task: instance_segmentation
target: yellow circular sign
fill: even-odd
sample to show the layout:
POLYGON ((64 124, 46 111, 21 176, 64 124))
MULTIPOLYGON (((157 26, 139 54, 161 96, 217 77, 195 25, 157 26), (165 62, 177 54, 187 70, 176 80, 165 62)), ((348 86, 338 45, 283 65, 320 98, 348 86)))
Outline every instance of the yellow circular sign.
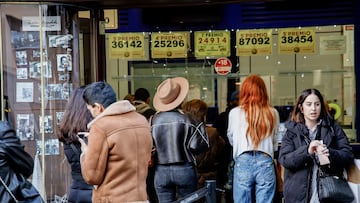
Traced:
POLYGON ((331 109, 335 110, 334 119, 337 120, 341 115, 341 108, 338 104, 334 103, 329 103, 328 105, 330 109, 331 109))

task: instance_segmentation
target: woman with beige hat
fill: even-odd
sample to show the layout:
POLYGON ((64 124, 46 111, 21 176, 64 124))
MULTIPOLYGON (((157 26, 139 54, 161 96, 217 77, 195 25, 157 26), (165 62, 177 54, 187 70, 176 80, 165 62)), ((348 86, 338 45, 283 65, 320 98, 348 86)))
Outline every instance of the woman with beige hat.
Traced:
POLYGON ((197 190, 197 179, 195 155, 208 150, 209 146, 209 141, 205 129, 204 123, 198 121, 189 114, 185 114, 180 108, 186 97, 189 89, 189 84, 186 78, 180 77, 165 79, 159 86, 153 100, 153 105, 158 112, 151 118, 152 134, 156 151, 157 161, 155 173, 155 180, 154 182, 157 195, 160 203, 174 202, 177 198, 181 198, 197 190))

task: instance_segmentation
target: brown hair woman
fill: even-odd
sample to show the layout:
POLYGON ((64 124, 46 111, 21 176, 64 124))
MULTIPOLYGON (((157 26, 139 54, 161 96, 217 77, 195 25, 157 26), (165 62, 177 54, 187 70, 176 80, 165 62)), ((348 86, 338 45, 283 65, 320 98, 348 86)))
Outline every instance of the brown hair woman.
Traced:
POLYGON ((68 102, 65 109, 64 115, 59 125, 60 133, 57 134, 59 141, 63 142, 64 152, 71 167, 72 181, 69 192, 68 197, 68 202, 71 203, 92 203, 92 191, 93 187, 85 182, 82 176, 80 162, 81 146, 78 140, 77 135, 78 132, 83 132, 87 131, 87 124, 91 121, 92 117, 90 112, 88 110, 85 102, 82 97, 82 94, 84 90, 83 86, 75 89, 68 102))

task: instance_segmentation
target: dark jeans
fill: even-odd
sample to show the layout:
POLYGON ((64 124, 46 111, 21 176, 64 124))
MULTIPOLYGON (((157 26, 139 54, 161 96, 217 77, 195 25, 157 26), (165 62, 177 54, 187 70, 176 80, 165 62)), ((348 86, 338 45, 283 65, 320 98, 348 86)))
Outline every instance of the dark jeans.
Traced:
POLYGON ((197 179, 196 168, 193 163, 185 163, 181 164, 161 165, 156 165, 155 178, 155 189, 160 203, 167 203, 175 201, 177 198, 181 198, 191 193, 196 191, 197 187, 197 179))
POLYGON ((148 170, 147 183, 147 191, 149 198, 149 202, 152 203, 157 203, 158 201, 154 185, 155 166, 153 167, 149 167, 148 170))

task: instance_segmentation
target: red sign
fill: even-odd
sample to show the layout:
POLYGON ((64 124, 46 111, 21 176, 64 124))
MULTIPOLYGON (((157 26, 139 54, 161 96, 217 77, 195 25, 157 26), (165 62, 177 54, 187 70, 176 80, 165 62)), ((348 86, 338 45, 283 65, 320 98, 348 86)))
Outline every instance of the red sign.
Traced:
POLYGON ((232 65, 231 61, 228 58, 224 57, 220 57, 222 58, 218 58, 215 62, 215 69, 217 73, 217 74, 222 75, 226 75, 231 72, 232 65))

